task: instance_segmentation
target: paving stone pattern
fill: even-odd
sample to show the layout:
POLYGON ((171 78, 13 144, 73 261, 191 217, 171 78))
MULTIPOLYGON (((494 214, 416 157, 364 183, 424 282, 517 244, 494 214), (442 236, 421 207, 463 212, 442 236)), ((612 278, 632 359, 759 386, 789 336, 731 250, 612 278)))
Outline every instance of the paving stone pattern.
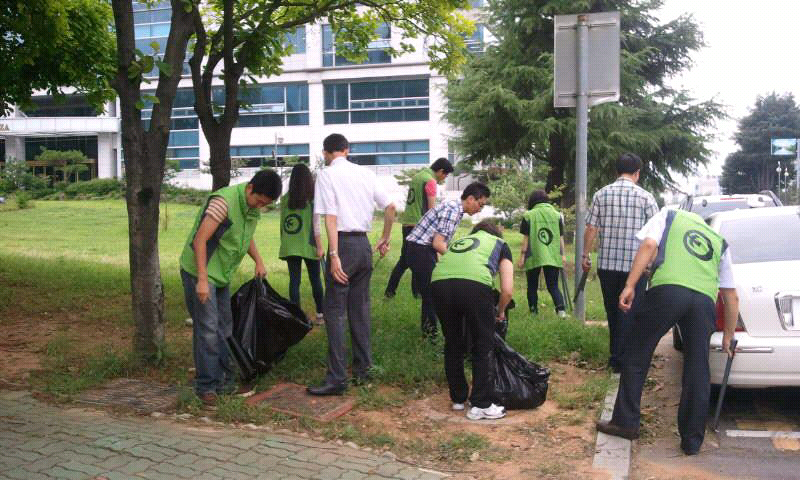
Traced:
POLYGON ((184 425, 176 422, 145 417, 115 417, 104 412, 81 408, 59 408, 34 400, 29 392, 0 391, 0 478, 33 480, 40 479, 210 479, 314 479, 323 480, 370 479, 438 480, 445 475, 414 467, 385 456, 302 437, 265 432, 252 432, 226 427, 184 425))

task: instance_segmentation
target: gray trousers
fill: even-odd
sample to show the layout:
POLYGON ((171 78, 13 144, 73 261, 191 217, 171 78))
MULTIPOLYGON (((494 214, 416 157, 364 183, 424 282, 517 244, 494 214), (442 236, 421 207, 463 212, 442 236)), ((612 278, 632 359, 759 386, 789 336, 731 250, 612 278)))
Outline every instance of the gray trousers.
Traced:
POLYGON ((345 316, 349 324, 353 355, 352 371, 354 376, 365 376, 372 364, 371 347, 371 325, 369 285, 372 272, 372 249, 366 235, 345 235, 340 233, 338 237, 338 254, 342 264, 342 269, 348 277, 348 284, 342 284, 333 280, 330 269, 330 256, 327 261, 325 271, 326 288, 325 292, 324 315, 328 339, 328 368, 325 379, 327 384, 342 385, 347 384, 347 357, 345 333, 345 316))

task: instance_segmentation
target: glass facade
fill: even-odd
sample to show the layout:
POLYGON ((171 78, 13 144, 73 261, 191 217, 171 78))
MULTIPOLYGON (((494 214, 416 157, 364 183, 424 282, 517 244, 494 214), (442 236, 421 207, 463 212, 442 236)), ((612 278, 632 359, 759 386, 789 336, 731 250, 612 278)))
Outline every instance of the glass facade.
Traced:
POLYGON ((63 173, 56 167, 37 162, 36 157, 41 154, 43 150, 63 151, 74 150, 82 152, 89 160, 86 171, 80 173, 78 177, 81 180, 88 180, 97 176, 98 143, 97 136, 68 136, 62 137, 51 136, 47 137, 25 137, 25 161, 31 165, 34 174, 50 176, 57 180, 63 180, 63 173))
POLYGON ((33 104, 33 108, 21 109, 27 117, 93 117, 99 114, 89 103, 85 95, 76 94, 74 95, 69 95, 61 99, 56 99, 52 96, 35 96, 31 98, 33 104))
MULTIPOLYGON (((199 122, 194 109, 194 94, 192 88, 179 88, 174 99, 171 122, 171 128, 166 158, 178 160, 181 169, 199 169, 199 122)), ((142 110, 142 116, 145 128, 149 128, 149 120, 152 114, 152 105, 147 102, 142 110)), ((153 91, 142 93, 153 95, 153 91)))
POLYGON ((0 166, 4 165, 6 160, 5 141, 4 139, 0 139, 0 166))
POLYGON ((485 51, 485 37, 484 39, 485 26, 482 24, 476 24, 475 29, 473 33, 469 38, 465 38, 465 45, 468 51, 472 53, 479 53, 485 51))
MULTIPOLYGON (((359 64, 374 64, 391 63, 391 57, 387 50, 390 46, 391 34, 391 29, 388 24, 384 23, 376 27, 376 32, 377 38, 368 44, 367 51, 367 59, 359 64)), ((331 25, 323 25, 322 30, 322 62, 324 67, 337 67, 358 64, 336 54, 336 47, 334 34, 331 25)))
MULTIPOLYGON (((307 84, 268 84, 248 86, 240 90, 239 99, 244 104, 240 109, 237 127, 261 127, 305 125, 309 125, 309 97, 307 84)), ((224 105, 225 99, 224 87, 213 88, 213 101, 220 105, 224 105)))
MULTIPOLYGON (((155 54, 159 59, 163 59, 170 28, 171 14, 171 7, 169 1, 154 2, 151 6, 141 2, 133 2, 134 16, 134 31, 136 48, 146 55, 155 54), (156 54, 152 43, 157 43, 159 47, 156 54)), ((154 66, 154 69, 143 76, 147 78, 157 78, 159 74, 158 68, 154 66)), ((188 57, 183 64, 183 75, 190 75, 188 57)))
POLYGON ((429 79, 420 79, 358 82, 348 83, 332 83, 324 85, 324 120, 326 124, 367 123, 416 121, 427 121, 429 117, 429 79))
POLYGON ((298 26, 294 32, 285 34, 285 44, 291 47, 291 54, 299 54, 306 53, 306 33, 305 26, 298 26))
POLYGON ((429 140, 414 140, 410 141, 374 142, 350 143, 350 151, 349 160, 354 163, 362 165, 386 165, 429 164, 429 140))
POLYGON ((230 151, 231 159, 240 159, 244 161, 243 167, 257 167, 270 166, 268 167, 282 166, 292 161, 295 156, 298 162, 309 164, 309 144, 275 144, 271 145, 231 146, 230 151))

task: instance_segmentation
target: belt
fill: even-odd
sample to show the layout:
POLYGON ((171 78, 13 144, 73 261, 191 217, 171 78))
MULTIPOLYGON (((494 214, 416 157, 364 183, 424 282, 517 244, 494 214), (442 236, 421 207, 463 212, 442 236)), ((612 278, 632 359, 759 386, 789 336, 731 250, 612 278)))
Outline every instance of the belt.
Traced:
POLYGON ((339 231, 338 234, 340 236, 367 236, 367 232, 347 231, 339 231))

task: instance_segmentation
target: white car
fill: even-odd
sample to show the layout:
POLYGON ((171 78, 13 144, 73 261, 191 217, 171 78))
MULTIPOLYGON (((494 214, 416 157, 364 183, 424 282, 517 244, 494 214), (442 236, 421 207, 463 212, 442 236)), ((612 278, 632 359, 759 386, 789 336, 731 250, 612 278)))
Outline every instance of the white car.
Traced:
MULTIPOLYGON (((731 250, 734 277, 739 298, 740 315, 735 336, 738 342, 728 384, 734 387, 800 386, 800 319, 793 316, 795 306, 800 317, 800 206, 735 210, 718 213, 708 218, 709 225, 726 239, 731 250)), ((727 357, 721 350, 723 317, 722 301, 717 299, 717 330, 710 338, 710 367, 712 384, 721 384, 727 357)))
POLYGON ((781 202, 775 194, 769 190, 765 190, 758 194, 713 195, 703 196, 688 196, 680 205, 678 208, 696 213, 706 220, 714 213, 737 209, 747 209, 765 207, 782 206, 781 202))

